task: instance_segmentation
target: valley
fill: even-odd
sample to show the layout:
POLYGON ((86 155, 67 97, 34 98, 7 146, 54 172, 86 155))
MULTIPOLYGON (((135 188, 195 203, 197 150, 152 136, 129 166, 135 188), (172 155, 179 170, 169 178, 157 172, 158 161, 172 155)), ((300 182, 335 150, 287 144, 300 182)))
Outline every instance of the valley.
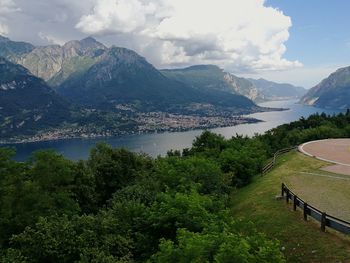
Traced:
POLYGON ((208 0, 88 0, 0 0, 0 263, 292 263, 350 263, 350 58, 349 17, 350 1, 208 0))
MULTIPOLYGON (((76 138, 96 138, 145 133, 181 131, 229 127, 245 123, 255 123, 261 120, 241 116, 253 113, 284 110, 284 108, 272 108, 257 106, 257 102, 264 101, 264 87, 255 86, 251 81, 226 72, 214 65, 199 65, 177 70, 158 70, 144 58, 132 50, 115 46, 107 47, 91 37, 70 41, 63 45, 35 46, 29 43, 14 41, 0 36, 0 65, 2 69, 0 76, 0 143, 14 143, 76 138), (34 96, 37 101, 27 100, 28 96, 34 96)), ((296 98, 298 94, 292 92, 292 96, 286 98, 296 98)))
MULTIPOLYGON (((205 129, 191 129, 186 131, 158 132, 139 133, 139 132, 124 134, 113 136, 97 136, 94 134, 90 137, 75 136, 73 139, 68 131, 66 139, 64 136, 54 136, 48 140, 44 140, 41 138, 37 138, 29 142, 28 138, 16 141, 19 143, 2 144, 8 146, 14 147, 17 151, 16 160, 24 160, 34 152, 41 149, 53 149, 61 153, 67 158, 73 160, 88 159, 89 152, 92 147, 99 142, 105 142, 115 147, 121 147, 136 152, 142 152, 154 157, 160 156, 165 156, 170 149, 178 150, 182 150, 191 146, 194 139, 202 133, 205 129)), ((257 122, 242 123, 237 125, 224 127, 211 128, 210 131, 220 134, 228 139, 237 134, 239 135, 253 137, 256 133, 261 134, 280 125, 297 120, 303 116, 306 117, 316 113, 325 112, 331 115, 339 113, 341 111, 333 110, 324 110, 319 108, 297 104, 297 100, 292 100, 288 101, 277 101, 261 103, 259 106, 265 108, 280 108, 285 107, 290 110, 259 112, 241 116, 253 120, 261 120, 257 122)))
POLYGON ((84 126, 80 125, 66 125, 60 128, 46 130, 33 136, 17 136, 7 139, 0 140, 0 144, 12 144, 58 140, 77 138, 93 139, 95 138, 106 139, 110 137, 121 136, 135 134, 143 134, 165 132, 180 132, 194 130, 203 130, 224 127, 230 127, 243 124, 257 123, 262 121, 251 117, 231 115, 226 114, 211 116, 204 116, 188 115, 174 114, 163 112, 149 112, 147 113, 138 113, 131 116, 127 115, 116 120, 111 119, 110 123, 105 123, 100 125, 88 124, 84 126), (117 127, 115 123, 120 123, 117 127), (120 124, 123 120, 124 124, 120 124))

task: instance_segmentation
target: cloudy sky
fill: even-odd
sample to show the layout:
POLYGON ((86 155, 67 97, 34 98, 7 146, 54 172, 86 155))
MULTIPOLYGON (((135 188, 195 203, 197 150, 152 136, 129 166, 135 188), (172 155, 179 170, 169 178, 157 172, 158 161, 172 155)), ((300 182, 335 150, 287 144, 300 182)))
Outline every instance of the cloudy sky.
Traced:
POLYGON ((5 35, 14 40, 24 40, 37 45, 62 44, 70 40, 91 36, 108 45, 116 45, 134 49, 159 68, 168 68, 181 67, 196 64, 216 64, 235 74, 257 78, 262 77, 281 82, 288 82, 309 88, 340 66, 350 65, 350 40, 348 12, 350 5, 350 1, 344 0, 321 1, 317 0, 155 0, 6 0, 0 0, 0 34, 5 35))

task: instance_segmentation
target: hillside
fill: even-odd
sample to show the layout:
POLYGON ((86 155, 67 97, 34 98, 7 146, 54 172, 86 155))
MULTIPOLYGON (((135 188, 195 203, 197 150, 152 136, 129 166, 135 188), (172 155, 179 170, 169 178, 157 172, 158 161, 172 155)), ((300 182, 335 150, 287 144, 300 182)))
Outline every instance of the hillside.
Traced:
POLYGON ((262 79, 249 79, 238 77, 233 74, 229 73, 218 67, 213 65, 198 65, 180 69, 170 69, 160 70, 166 76, 177 81, 184 83, 194 88, 202 90, 215 90, 229 92, 233 94, 240 94, 256 102, 259 102, 275 100, 280 100, 297 99, 304 95, 306 91, 304 88, 285 83, 278 83, 262 79))
MULTIPOLYGON (((232 195, 232 214, 241 219, 252 221, 259 231, 264 232, 268 237, 277 239, 281 242, 281 246, 288 262, 302 263, 317 262, 346 262, 350 257, 350 243, 347 237, 331 231, 323 234, 319 229, 319 224, 312 221, 307 222, 303 220, 302 212, 299 210, 294 212, 291 206, 286 205, 284 200, 276 200, 274 197, 280 194, 281 182, 288 183, 290 178, 295 176, 298 171, 304 171, 317 169, 325 164, 322 162, 295 152, 280 157, 277 167, 263 177, 257 178, 253 183, 237 192, 232 195)), ((318 186, 317 177, 311 185, 318 186)), ((315 194, 316 189, 310 190, 315 194)), ((309 183, 313 178, 308 178, 309 183)))
POLYGON ((237 94, 242 95, 254 101, 258 99, 259 95, 257 90, 251 82, 246 79, 238 77, 232 74, 226 72, 217 66, 213 65, 197 65, 182 69, 166 69, 161 71, 164 75, 170 78, 183 83, 197 89, 202 90, 214 90, 228 92, 233 94, 237 94))
POLYGON ((317 85, 311 89, 309 91, 305 96, 301 98, 300 102, 307 105, 311 105, 316 106, 321 108, 344 109, 350 108, 350 67, 344 67, 346 68, 341 68, 322 81, 317 85))
POLYGON ((99 58, 107 48, 93 38, 89 37, 79 41, 72 41, 68 42, 62 46, 56 45, 37 47, 30 52, 23 55, 19 55, 14 61, 17 63, 22 65, 28 69, 33 74, 43 79, 53 86, 56 86, 60 84, 65 80, 70 77, 84 71, 100 59, 99 58))
POLYGON ((182 111, 187 107, 192 107, 193 104, 208 104, 221 107, 230 107, 237 110, 248 110, 253 108, 257 108, 253 102, 243 96, 229 93, 222 90, 216 90, 206 89, 200 90, 174 79, 170 79, 159 71, 142 57, 135 52, 124 48, 112 47, 103 54, 98 62, 93 65, 85 72, 80 75, 69 78, 58 88, 58 92, 72 101, 88 107, 107 108, 113 107, 120 104, 129 104, 138 110, 145 111, 157 110, 174 111, 182 111))
MULTIPOLYGON (((123 134, 160 131, 176 131, 194 129, 202 129, 234 125, 247 122, 256 122, 256 119, 240 117, 236 115, 264 110, 243 96, 222 91, 206 90, 199 90, 167 78, 137 53, 127 49, 114 47, 104 50, 93 38, 88 38, 81 41, 70 41, 64 47, 66 51, 71 50, 74 63, 59 70, 55 77, 56 84, 63 81, 62 85, 54 88, 49 87, 45 81, 35 76, 27 69, 20 65, 2 59, 1 78, 1 96, 0 100, 1 114, 0 124, 2 129, 0 139, 2 143, 11 142, 23 142, 82 137, 89 137, 112 136, 123 134), (84 68, 80 63, 85 56, 94 57, 97 51, 96 61, 87 59, 84 68)), ((42 60, 55 61, 51 53, 42 60)), ((50 46, 42 49, 53 50, 50 46)), ((30 54, 39 50, 35 49, 30 54)))
POLYGON ((57 126, 70 119, 69 104, 54 91, 42 80, 30 74, 28 70, 21 66, 12 63, 0 57, 0 117, 1 137, 12 136, 17 135, 18 133, 30 135, 41 129, 57 126))
POLYGON ((0 56, 5 58, 14 63, 19 64, 25 67, 34 75, 47 81, 50 85, 55 86, 60 84, 69 77, 79 74, 87 69, 97 61, 107 48, 102 44, 91 37, 86 38, 79 41, 75 40, 68 42, 62 46, 58 45, 40 46, 37 47, 31 44, 23 42, 11 41, 10 39, 0 36, 0 56))
POLYGON ((74 40, 67 43, 62 46, 57 45, 43 46, 36 47, 31 44, 23 42, 11 41, 10 39, 0 36, 0 57, 4 57, 14 63, 19 64, 25 67, 34 75, 46 81, 53 86, 57 86, 70 76, 81 72, 85 70, 95 63, 106 48, 105 46, 90 37, 84 39, 79 41, 74 40))
POLYGON ((4 37, 0 35, 0 56, 9 60, 15 60, 19 57, 26 54, 30 53, 35 48, 32 44, 24 42, 11 41, 9 38, 4 37))
POLYGON ((247 79, 251 82, 252 82, 257 89, 259 94, 260 94, 260 100, 264 101, 275 100, 281 100, 298 99, 302 97, 306 92, 304 88, 285 83, 278 83, 270 81, 261 78, 259 79, 247 79))
MULTIPOLYGON (((36 47, 22 42, 15 42, 5 38, 0 44, 0 48, 12 62, 17 63, 25 67, 34 75, 45 80, 50 85, 56 88, 58 92, 74 103, 87 107, 102 109, 112 109, 116 107, 124 107, 126 103, 137 111, 168 111, 182 113, 189 111, 198 113, 218 111, 212 107, 225 107, 237 114, 260 110, 253 102, 229 89, 197 89, 192 86, 167 77, 162 74, 142 57, 132 50, 116 47, 108 48, 91 37, 79 40, 70 41, 62 46, 54 45, 36 47)), ((223 80, 224 85, 227 82, 223 80)))
MULTIPOLYGON (((25 162, 20 163, 13 160, 14 150, 0 147, 1 190, 0 229, 0 262, 24 262, 24 258, 34 262, 46 262, 48 258, 53 262, 101 262, 248 262, 274 263, 345 262, 350 258, 350 244, 348 236, 341 235, 327 228, 325 233, 320 231, 320 225, 310 220, 304 221, 300 210, 294 212, 291 205, 275 197, 281 193, 281 183, 286 182, 298 191, 299 196, 311 202, 326 202, 322 209, 333 200, 342 202, 347 199, 343 210, 348 210, 350 197, 341 198, 339 191, 348 191, 337 175, 332 178, 314 178, 309 174, 305 181, 302 172, 312 172, 322 167, 325 163, 298 153, 292 152, 277 159, 277 166, 269 173, 261 177, 261 169, 276 150, 307 141, 335 136, 349 137, 350 112, 335 116, 317 115, 275 128, 265 134, 252 137, 234 136, 230 140, 206 130, 194 140, 191 148, 180 151, 169 151, 167 156, 155 158, 102 144, 93 147, 87 160, 71 161, 52 151, 42 151, 35 153, 25 162), (332 195, 311 200, 299 190, 307 187, 314 197, 326 193, 332 195)), ((342 204, 337 204, 331 212, 335 214, 342 204)))

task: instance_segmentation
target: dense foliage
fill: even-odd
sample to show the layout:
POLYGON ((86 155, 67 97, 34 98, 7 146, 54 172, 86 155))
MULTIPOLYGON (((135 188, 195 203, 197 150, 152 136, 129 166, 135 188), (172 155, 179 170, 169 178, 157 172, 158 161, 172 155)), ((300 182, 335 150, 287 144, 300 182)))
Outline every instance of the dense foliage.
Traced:
POLYGON ((234 189, 248 184, 260 171, 263 165, 275 150, 310 140, 332 137, 350 137, 350 112, 336 116, 317 115, 275 128, 264 135, 255 136, 251 138, 236 136, 228 140, 217 134, 205 132, 195 140, 191 149, 186 149, 182 152, 170 151, 166 157, 153 159, 145 155, 132 153, 123 149, 114 149, 104 144, 97 145, 91 152, 89 159, 85 161, 73 162, 52 151, 37 151, 27 162, 17 162, 12 160, 14 150, 4 148, 0 149, 0 262, 185 262, 284 262, 278 241, 270 240, 256 231, 251 223, 239 221, 228 209, 229 193, 234 189))

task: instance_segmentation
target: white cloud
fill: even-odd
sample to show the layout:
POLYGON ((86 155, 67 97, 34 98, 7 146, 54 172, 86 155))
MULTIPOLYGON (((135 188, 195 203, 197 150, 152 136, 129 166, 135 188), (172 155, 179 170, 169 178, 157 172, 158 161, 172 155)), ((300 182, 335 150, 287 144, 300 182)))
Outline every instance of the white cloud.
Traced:
POLYGON ((39 37, 43 40, 50 44, 54 44, 63 45, 66 41, 50 34, 45 33, 40 31, 38 34, 39 37))
POLYGON ((8 35, 9 32, 9 28, 7 22, 7 15, 8 15, 14 12, 20 11, 20 10, 13 0, 0 0, 0 35, 8 35))
POLYGON ((13 0, 0 0, 0 14, 5 14, 17 11, 20 11, 20 7, 19 9, 13 0))
POLYGON ((0 23, 0 35, 4 35, 5 36, 9 33, 8 26, 6 24, 0 23))
POLYGON ((334 72, 338 69, 342 67, 349 66, 342 64, 332 64, 328 65, 308 66, 300 68, 291 69, 286 71, 270 71, 260 72, 257 74, 240 74, 240 76, 250 78, 264 78, 273 81, 283 83, 289 83, 309 89, 315 86, 330 75, 330 74, 334 72))
POLYGON ((108 35, 112 34, 143 38, 136 50, 140 52, 152 50, 153 62, 162 67, 180 65, 203 63, 210 63, 217 64, 228 70, 237 71, 250 71, 281 70, 294 68, 302 66, 300 62, 286 60, 283 56, 286 50, 285 42, 289 39, 289 29, 292 25, 291 19, 278 10, 264 5, 265 0, 94 0, 93 7, 88 14, 83 14, 76 26, 81 31, 88 34, 103 35, 108 35))
POLYGON ((77 25, 77 27, 87 33, 93 34, 113 32, 117 32, 126 33, 135 31, 144 26, 148 21, 148 15, 154 14, 156 10, 156 5, 152 3, 144 3, 139 0, 102 0, 96 2, 96 3, 91 14, 83 15, 80 21, 77 25))

